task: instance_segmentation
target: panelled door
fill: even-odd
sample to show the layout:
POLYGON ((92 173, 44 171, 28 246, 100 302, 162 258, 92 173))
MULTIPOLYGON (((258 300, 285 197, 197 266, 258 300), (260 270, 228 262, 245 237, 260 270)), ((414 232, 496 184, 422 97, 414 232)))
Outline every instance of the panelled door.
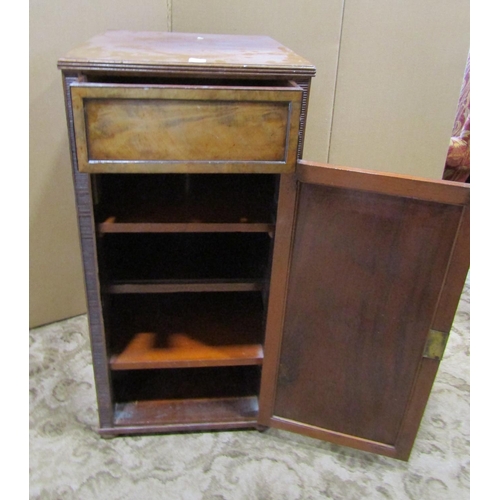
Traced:
POLYGON ((281 175, 281 182, 258 423, 405 460, 408 459, 442 355, 469 267, 469 185, 435 181, 300 161, 295 175, 281 175))

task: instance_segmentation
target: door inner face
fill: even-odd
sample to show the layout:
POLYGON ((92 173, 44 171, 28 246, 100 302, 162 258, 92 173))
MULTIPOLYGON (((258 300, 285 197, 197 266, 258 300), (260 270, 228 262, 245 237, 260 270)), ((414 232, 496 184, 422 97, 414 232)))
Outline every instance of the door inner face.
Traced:
POLYGON ((273 416, 389 445, 395 445, 412 390, 447 268, 462 212, 462 206, 336 187, 301 183, 298 196, 298 207, 289 279, 273 416))

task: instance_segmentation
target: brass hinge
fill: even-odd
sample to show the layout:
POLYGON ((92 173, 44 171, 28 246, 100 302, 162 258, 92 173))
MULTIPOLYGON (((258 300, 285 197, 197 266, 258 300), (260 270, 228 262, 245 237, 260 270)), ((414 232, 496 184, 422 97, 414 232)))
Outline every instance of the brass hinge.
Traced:
POLYGON ((427 358, 436 359, 441 360, 442 359, 447 342, 449 333, 430 329, 426 343, 423 356, 427 358))

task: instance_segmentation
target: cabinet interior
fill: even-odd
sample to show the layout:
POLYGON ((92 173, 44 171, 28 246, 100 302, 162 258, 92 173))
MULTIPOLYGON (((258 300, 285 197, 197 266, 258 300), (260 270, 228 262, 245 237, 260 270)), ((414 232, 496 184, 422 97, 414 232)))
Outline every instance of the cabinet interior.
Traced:
POLYGON ((228 425, 232 427, 245 427, 255 424, 258 410, 258 391, 260 380, 260 368, 255 366, 238 367, 195 368, 183 369, 112 372, 113 386, 116 401, 115 408, 115 426, 133 426, 137 425, 152 426, 176 426, 180 429, 201 428, 205 425, 228 425))
POLYGON ((95 205, 98 232, 207 232, 270 232, 274 230, 275 210, 278 176, 266 174, 101 174, 94 176, 95 205))
POLYGON ((157 75, 142 76, 121 74, 119 75, 100 74, 97 72, 90 72, 85 75, 86 82, 91 83, 98 83, 120 85, 171 85, 194 86, 213 86, 236 87, 285 87, 294 85, 287 79, 269 79, 268 77, 256 78, 221 78, 211 77, 201 78, 180 76, 178 77, 173 76, 157 75))
POLYGON ((92 180, 101 292, 110 375, 115 408, 115 425, 127 427, 136 425, 187 426, 219 422, 238 427, 256 422, 271 260, 274 234, 279 177, 274 175, 215 174, 95 174, 92 180))

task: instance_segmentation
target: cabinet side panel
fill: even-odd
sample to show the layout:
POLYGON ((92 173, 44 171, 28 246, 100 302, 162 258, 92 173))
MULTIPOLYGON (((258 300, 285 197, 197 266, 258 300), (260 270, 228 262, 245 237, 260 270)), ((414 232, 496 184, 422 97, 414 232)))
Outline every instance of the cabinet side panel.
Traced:
POLYGON ((101 428, 112 426, 113 419, 112 402, 110 387, 107 353, 102 314, 102 307, 100 295, 96 251, 95 229, 93 211, 93 207, 90 178, 89 174, 79 173, 78 166, 73 121, 73 115, 71 107, 70 83, 76 79, 70 77, 63 78, 65 94, 67 118, 73 170, 73 174, 82 257, 83 261, 90 335, 100 423, 101 428))
POLYGON ((418 371, 462 213, 462 207, 334 187, 302 184, 301 188, 289 280, 274 413, 277 417, 391 446, 395 445, 418 371))

